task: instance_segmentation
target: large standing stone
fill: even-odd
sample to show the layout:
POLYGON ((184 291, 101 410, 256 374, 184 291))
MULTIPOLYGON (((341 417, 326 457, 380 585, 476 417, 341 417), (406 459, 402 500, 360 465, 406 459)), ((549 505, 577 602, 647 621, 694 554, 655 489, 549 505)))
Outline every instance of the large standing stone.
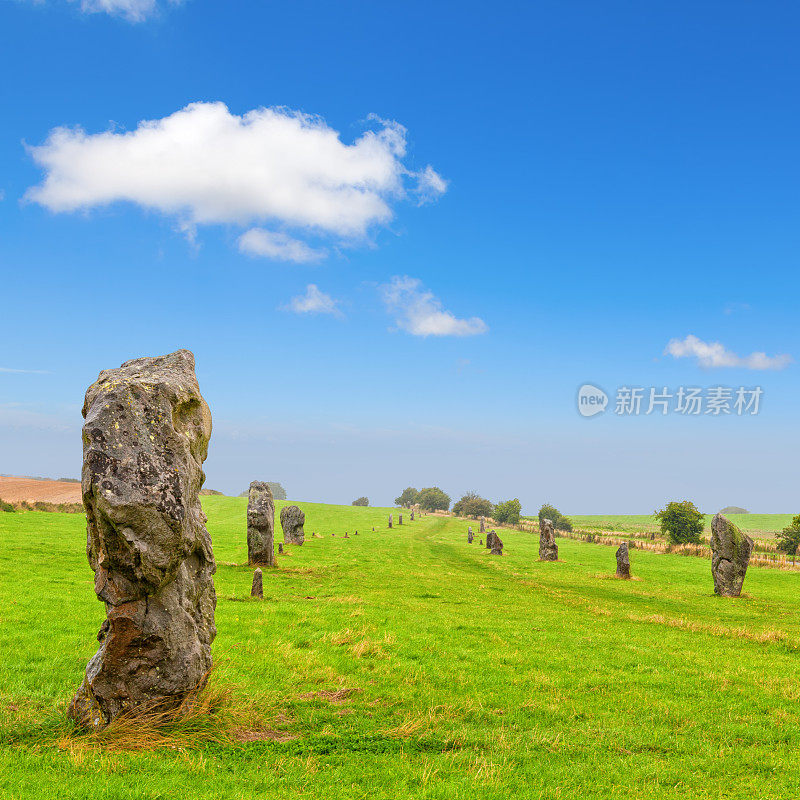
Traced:
POLYGON ((210 646, 215 635, 214 614, 216 602, 213 580, 216 565, 198 496, 205 477, 202 469, 212 428, 210 411, 200 392, 194 369, 194 356, 184 349, 167 356, 130 360, 117 369, 103 371, 87 391, 84 406, 82 491, 87 523, 87 556, 95 577, 95 593, 104 602, 107 616, 98 634, 99 648, 87 665, 85 677, 70 705, 69 714, 80 726, 102 727, 123 714, 176 708, 189 693, 203 686, 212 665, 210 646))
POLYGON ((540 561, 558 561, 558 547, 555 540, 555 530, 552 521, 548 519, 543 519, 540 525, 539 557, 540 561))
POLYGON ((486 543, 485 545, 488 550, 492 547, 492 540, 494 533, 493 531, 489 531, 486 535, 486 543))
POLYGON ((272 492, 267 482, 253 481, 250 486, 248 496, 247 525, 248 563, 252 565, 259 564, 270 567, 275 565, 274 543, 274 502, 272 492))
POLYGON ((263 577, 262 570, 257 567, 254 573, 251 591, 251 596, 258 599, 263 599, 263 577))
POLYGON ((616 575, 617 578, 627 579, 631 579, 629 552, 629 546, 628 542, 623 542, 616 551, 616 560, 617 564, 616 575))
POLYGON ((491 554, 496 555, 503 555, 503 542, 494 530, 490 531, 491 539, 491 554))
POLYGON ((293 505, 286 506, 281 510, 280 519, 284 537, 284 543, 288 544, 301 545, 304 543, 304 530, 305 514, 299 507, 293 505))
POLYGON ((716 514, 712 521, 711 528, 712 571, 715 593, 722 596, 736 597, 740 595, 753 546, 753 540, 732 523, 720 514, 716 514))

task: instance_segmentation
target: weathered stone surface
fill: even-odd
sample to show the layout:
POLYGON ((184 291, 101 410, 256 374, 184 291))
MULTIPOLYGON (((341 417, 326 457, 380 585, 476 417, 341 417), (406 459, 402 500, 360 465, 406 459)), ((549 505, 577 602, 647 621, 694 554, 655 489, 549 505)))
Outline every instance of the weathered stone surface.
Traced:
POLYGON ((631 579, 629 552, 629 546, 628 542, 623 542, 616 551, 616 560, 617 564, 616 575, 617 578, 627 579, 631 579))
POLYGON ((490 549, 492 545, 493 531, 489 531, 486 535, 486 543, 485 545, 487 549, 490 549))
POLYGON ((388 528, 390 528, 390 530, 393 526, 393 521, 392 516, 390 513, 388 520, 388 528))
POLYGON ((299 507, 293 505, 286 506, 281 510, 280 517, 281 526, 283 531, 284 543, 296 545, 302 545, 304 542, 304 530, 305 514, 299 507))
POLYGON ((274 502, 272 492, 267 482, 253 481, 250 486, 248 495, 247 524, 248 564, 255 565, 274 566, 275 562, 274 553, 274 502))
POLYGON ((491 554, 496 555, 503 555, 503 543, 502 541, 496 532, 493 529, 490 533, 491 537, 491 554))
POLYGON ((552 521, 548 519, 544 519, 540 526, 539 557, 540 561, 558 561, 558 547, 555 540, 555 529, 552 521))
POLYGON ((256 568, 254 573, 251 591, 251 596, 259 599, 263 599, 263 576, 261 568, 256 568))
POLYGON ((711 528, 712 572, 715 593, 722 596, 735 597, 740 595, 753 546, 753 540, 721 514, 716 514, 712 521, 711 528))
POLYGON ((87 523, 87 556, 95 577, 95 593, 105 604, 107 617, 98 633, 99 649, 87 665, 85 677, 69 707, 69 714, 80 726, 103 727, 121 714, 176 707, 190 692, 203 686, 212 665, 210 646, 215 635, 214 616, 216 601, 213 580, 215 561, 198 496, 205 477, 202 469, 211 433, 211 415, 198 387, 192 353, 182 350, 165 356, 132 360, 117 369, 103 371, 87 391, 84 406, 82 491, 87 523))

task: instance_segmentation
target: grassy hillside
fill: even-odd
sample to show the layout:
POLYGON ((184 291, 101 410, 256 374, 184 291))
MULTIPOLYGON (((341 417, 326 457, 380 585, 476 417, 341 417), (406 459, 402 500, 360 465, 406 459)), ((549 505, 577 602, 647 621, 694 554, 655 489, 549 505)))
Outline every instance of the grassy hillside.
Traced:
POLYGON ((797 795, 797 753, 800 740, 798 657, 800 650, 800 575, 752 567, 742 600, 714 597, 708 560, 632 551, 633 582, 613 580, 614 549, 560 538, 561 563, 538 564, 536 535, 502 531, 508 555, 495 558, 477 545, 467 546, 463 522, 433 516, 388 532, 385 510, 305 504, 307 529, 325 535, 292 548, 265 577, 265 601, 247 601, 252 572, 245 564, 244 498, 204 497, 218 562, 216 665, 210 689, 230 694, 216 721, 197 731, 178 730, 162 749, 134 752, 73 737, 64 712, 95 646, 103 611, 93 594, 81 516, 29 512, 0 515, 0 798, 35 798, 231 798, 553 798, 789 798, 797 795), (238 731, 226 722, 238 713, 238 731))

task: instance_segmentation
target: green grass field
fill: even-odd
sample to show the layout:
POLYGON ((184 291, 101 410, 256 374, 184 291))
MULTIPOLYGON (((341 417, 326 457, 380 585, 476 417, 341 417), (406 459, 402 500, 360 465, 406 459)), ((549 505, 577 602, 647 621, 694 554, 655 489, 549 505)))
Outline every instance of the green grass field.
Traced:
MULTIPOLYGON (((632 533, 647 533, 660 531, 659 524, 652 515, 578 515, 569 517, 576 528, 583 529, 611 530, 632 533)), ((769 538, 776 532, 787 526, 792 520, 793 514, 733 514, 727 515, 730 520, 743 530, 752 534, 769 538)), ((710 533, 710 526, 713 515, 705 515, 705 527, 710 533)))
POLYGON ((305 504, 307 544, 292 548, 265 577, 265 601, 247 601, 252 573, 245 563, 244 498, 204 497, 217 560, 217 624, 211 692, 229 692, 218 721, 169 739, 157 750, 129 751, 75 737, 65 715, 67 703, 80 682, 104 613, 93 592, 82 516, 31 512, 0 514, 0 797, 17 799, 296 798, 448 798, 795 798, 800 791, 797 761, 800 744, 800 575, 751 567, 742 599, 715 598, 708 560, 632 551, 633 582, 614 580, 614 549, 560 538, 560 563, 537 562, 538 537, 529 533, 502 531, 507 553, 501 559, 466 541, 464 522, 430 516, 388 531, 387 510, 305 504), (225 738, 212 733, 241 706, 249 724, 225 738))

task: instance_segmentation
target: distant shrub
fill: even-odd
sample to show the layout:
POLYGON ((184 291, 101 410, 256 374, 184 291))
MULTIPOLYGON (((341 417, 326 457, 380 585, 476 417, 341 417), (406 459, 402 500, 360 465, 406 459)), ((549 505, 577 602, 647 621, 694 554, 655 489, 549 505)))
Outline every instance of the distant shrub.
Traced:
POLYGON ((453 505, 453 513, 459 516, 469 517, 492 516, 493 504, 488 500, 478 495, 477 493, 470 491, 453 505))
POLYGON ((364 507, 369 506, 369 501, 366 496, 362 496, 353 501, 352 504, 354 506, 360 506, 364 507))
POLYGON ((0 512, 14 512, 19 510, 44 512, 53 513, 83 513, 84 508, 82 503, 61 503, 57 504, 43 501, 38 501, 31 503, 27 501, 21 501, 14 503, 5 502, 0 499, 0 512))
MULTIPOLYGON (((287 493, 283 486, 278 482, 267 481, 267 483, 275 500, 287 500, 287 493)), ((240 493, 239 497, 249 497, 249 487, 248 489, 240 493)))
POLYGON ((417 498, 417 502, 421 508, 427 511, 448 510, 450 505, 451 497, 438 487, 421 488, 417 498))
POLYGON ((793 518, 791 523, 776 535, 777 545, 778 551, 791 555, 796 554, 800 543, 800 514, 793 518))
POLYGON ((412 487, 408 487, 403 491, 399 497, 395 498, 395 505, 404 508, 409 508, 418 503, 420 491, 412 487))
POLYGON ((571 532, 573 528, 571 520, 560 512, 559 510, 552 505, 546 503, 539 509, 538 516, 540 527, 543 519, 549 519, 553 524, 555 529, 571 532))
POLYGON ((17 509, 10 503, 0 500, 0 512, 5 512, 14 513, 17 509))
POLYGON ((719 513, 724 515, 733 514, 749 514, 750 512, 746 509, 739 507, 733 506, 729 506, 722 509, 719 513))
POLYGON ((663 508, 655 512, 655 517, 659 521, 662 533, 668 538, 671 544, 699 544, 703 528, 704 516, 691 501, 672 501, 663 508))
POLYGON ((499 503, 493 508, 492 516, 498 523, 509 524, 518 524, 520 520, 521 508, 521 503, 518 498, 499 503))
POLYGON ((74 478, 62 477, 57 480, 60 482, 77 483, 81 483, 81 479, 79 478, 74 478))

